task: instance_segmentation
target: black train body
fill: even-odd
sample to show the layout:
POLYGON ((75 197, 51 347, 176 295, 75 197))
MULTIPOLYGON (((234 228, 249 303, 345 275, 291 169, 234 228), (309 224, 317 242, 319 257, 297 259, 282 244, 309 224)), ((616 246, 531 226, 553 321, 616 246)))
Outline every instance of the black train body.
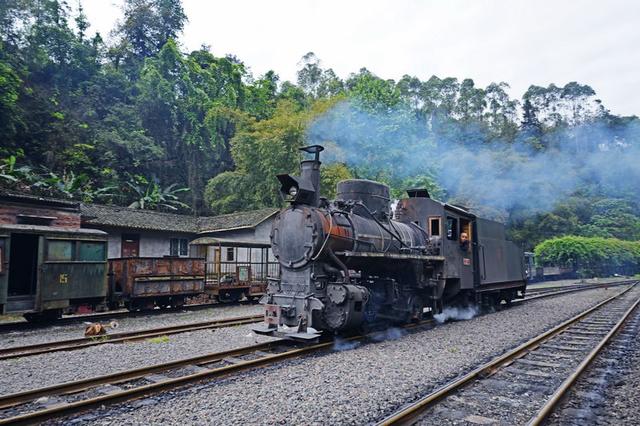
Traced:
POLYGON ((278 175, 282 192, 291 204, 276 215, 271 236, 272 249, 281 266, 281 276, 271 281, 262 302, 265 306, 265 323, 255 330, 261 333, 278 332, 292 338, 315 339, 323 331, 343 333, 354 331, 376 323, 405 323, 422 317, 424 313, 440 313, 446 305, 495 304, 524 296, 526 285, 522 251, 513 243, 506 240, 504 226, 500 223, 479 218, 462 208, 432 200, 426 190, 408 190, 409 197, 400 200, 392 213, 388 187, 381 183, 365 180, 348 180, 339 182, 336 200, 330 201, 319 197, 320 167, 319 154, 323 147, 311 146, 302 149, 315 157, 301 162, 301 176, 278 175), (467 242, 460 236, 464 233, 469 237, 467 242))

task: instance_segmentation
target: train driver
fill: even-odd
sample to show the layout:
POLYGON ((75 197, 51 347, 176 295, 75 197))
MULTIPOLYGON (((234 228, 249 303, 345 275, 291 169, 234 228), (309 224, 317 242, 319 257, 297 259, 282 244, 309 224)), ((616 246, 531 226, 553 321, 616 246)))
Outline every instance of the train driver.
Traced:
POLYGON ((466 232, 462 232, 460 235, 460 246, 461 250, 466 251, 468 251, 469 247, 469 243, 470 243, 468 235, 466 232))

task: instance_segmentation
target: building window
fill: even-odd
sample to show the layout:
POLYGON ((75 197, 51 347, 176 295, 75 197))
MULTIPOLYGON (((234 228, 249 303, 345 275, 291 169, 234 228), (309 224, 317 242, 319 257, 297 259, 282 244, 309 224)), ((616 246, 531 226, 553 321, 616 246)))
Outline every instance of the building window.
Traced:
POLYGON ((171 238, 170 241, 170 255, 178 257, 179 256, 188 256, 188 240, 181 238, 171 238))
POLYGON ((56 217, 43 216, 31 215, 22 214, 17 214, 17 224, 37 225, 46 226, 50 226, 53 221, 56 217))
POLYGON ((234 261, 234 248, 230 247, 228 248, 227 249, 227 261, 234 261))

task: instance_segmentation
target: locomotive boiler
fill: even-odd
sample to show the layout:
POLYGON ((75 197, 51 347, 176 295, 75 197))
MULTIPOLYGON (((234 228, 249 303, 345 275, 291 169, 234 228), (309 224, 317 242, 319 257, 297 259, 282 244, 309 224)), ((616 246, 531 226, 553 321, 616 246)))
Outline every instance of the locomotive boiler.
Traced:
POLYGON ((408 198, 399 200, 393 212, 388 187, 382 183, 358 179, 346 180, 338 183, 336 199, 331 201, 320 197, 320 153, 324 148, 315 144, 301 149, 313 158, 301 161, 300 176, 278 175, 282 193, 289 204, 275 217, 271 234, 272 250, 281 267, 280 277, 270 280, 266 294, 261 301, 265 306, 265 323, 254 330, 267 335, 275 333, 296 339, 316 339, 322 332, 345 333, 377 324, 399 324, 422 318, 426 313, 437 314, 448 304, 498 304, 524 295, 526 282, 521 250, 506 238, 502 224, 477 217, 463 208, 433 200, 426 189, 407 190, 408 198))

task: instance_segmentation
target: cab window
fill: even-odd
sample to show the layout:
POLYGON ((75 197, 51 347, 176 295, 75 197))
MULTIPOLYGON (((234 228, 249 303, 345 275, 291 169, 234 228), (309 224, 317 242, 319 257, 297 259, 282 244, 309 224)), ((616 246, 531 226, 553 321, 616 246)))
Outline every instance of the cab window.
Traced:
POLYGON ((440 218, 438 217, 433 217, 429 219, 429 227, 430 235, 433 236, 439 236, 441 235, 440 228, 440 218))
POLYGON ((446 224, 446 236, 448 240, 457 240, 458 236, 458 223, 456 218, 451 217, 447 217, 446 224))

